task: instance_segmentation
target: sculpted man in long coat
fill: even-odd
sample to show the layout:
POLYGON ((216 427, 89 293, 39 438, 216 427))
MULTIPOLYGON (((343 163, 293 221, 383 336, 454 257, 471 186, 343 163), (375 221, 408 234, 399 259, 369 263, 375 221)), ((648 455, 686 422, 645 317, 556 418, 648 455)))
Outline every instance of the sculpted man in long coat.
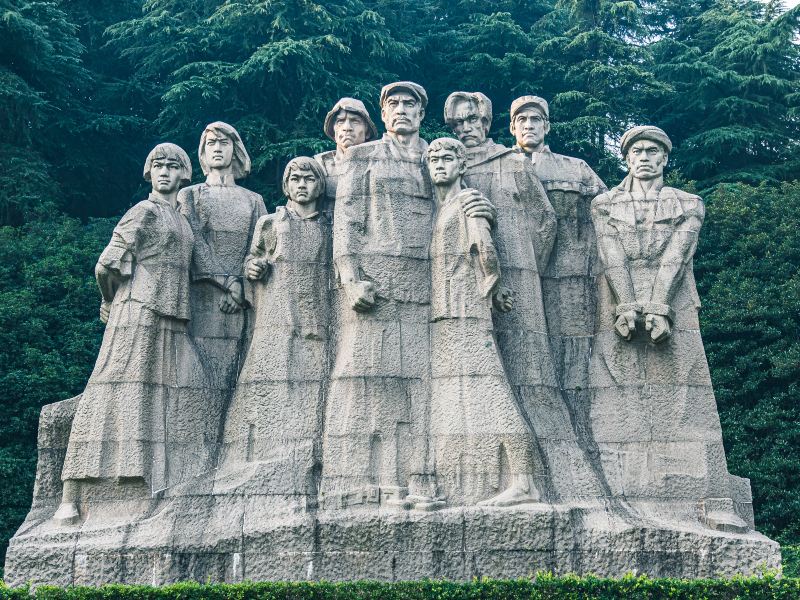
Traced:
POLYGON ((344 506, 366 502, 399 502, 406 495, 408 478, 428 474, 426 439, 426 406, 430 394, 429 333, 430 292, 428 251, 433 211, 431 185, 422 160, 428 144, 418 136, 428 99, 424 88, 412 82, 397 82, 384 87, 380 95, 381 115, 388 131, 382 139, 352 147, 341 164, 334 215, 333 254, 338 289, 333 298, 339 329, 325 415, 322 492, 328 502, 340 503, 344 506))
POLYGON ((654 126, 639 126, 623 134, 621 148, 630 172, 620 185, 594 199, 591 205, 602 271, 598 284, 598 324, 591 364, 591 424, 612 492, 632 502, 681 501, 688 503, 690 515, 703 505, 705 522, 712 528, 730 531, 747 531, 747 525, 734 511, 720 424, 698 322, 700 303, 694 279, 692 262, 704 216, 704 206, 700 197, 663 185, 663 170, 673 145, 664 131, 654 126))
MULTIPOLYGON (((514 293, 514 310, 494 313, 494 326, 504 365, 518 402, 538 444, 536 453, 543 462, 538 471, 537 485, 541 494, 555 499, 596 492, 596 479, 577 443, 568 412, 561 395, 551 352, 542 294, 540 274, 548 263, 556 232, 556 216, 530 162, 511 149, 495 143, 488 136, 492 118, 492 103, 483 93, 455 92, 445 102, 445 120, 467 148, 467 170, 463 180, 466 185, 483 193, 496 208, 496 235, 498 255, 505 285, 514 293)), ((496 499, 499 504, 522 501, 534 491, 511 487, 496 499)))
POLYGON ((590 214, 590 203, 596 195, 606 190, 605 184, 583 160, 551 152, 544 139, 550 130, 549 103, 537 96, 522 96, 512 102, 510 129, 516 140, 515 151, 528 160, 545 189, 557 218, 557 232, 552 254, 541 272, 547 319, 559 380, 572 406, 579 407, 585 405, 589 362, 596 309, 595 287, 597 255, 594 230, 590 214))
MULTIPOLYGON (((428 417, 430 397, 430 274, 429 253, 433 214, 432 190, 424 159, 428 144, 418 136, 428 99, 425 90, 414 82, 397 82, 384 86, 380 94, 381 116, 388 132, 380 140, 350 147, 340 168, 334 217, 333 259, 338 283, 332 298, 338 329, 326 410, 323 451, 322 493, 326 501, 344 506, 372 501, 407 506, 425 502, 433 492, 428 452, 428 417)), ((466 202, 465 213, 487 213, 486 202, 466 202)))

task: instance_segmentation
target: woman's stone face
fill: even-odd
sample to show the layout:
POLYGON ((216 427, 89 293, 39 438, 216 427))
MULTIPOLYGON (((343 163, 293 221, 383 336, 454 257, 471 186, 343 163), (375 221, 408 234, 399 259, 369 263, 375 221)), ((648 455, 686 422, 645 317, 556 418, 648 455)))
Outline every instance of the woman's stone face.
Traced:
POLYGON ((233 140, 223 133, 216 131, 210 131, 207 135, 204 148, 206 161, 211 169, 226 169, 231 165, 234 147, 233 140))
POLYGON ((151 163, 150 174, 151 182, 154 190, 162 193, 170 193, 175 191, 179 188, 183 172, 183 168, 180 162, 174 158, 159 157, 153 159, 151 163))
POLYGON ((306 204, 316 201, 320 195, 322 182, 311 170, 304 170, 292 169, 288 178, 287 184, 288 196, 294 202, 300 204, 306 204))

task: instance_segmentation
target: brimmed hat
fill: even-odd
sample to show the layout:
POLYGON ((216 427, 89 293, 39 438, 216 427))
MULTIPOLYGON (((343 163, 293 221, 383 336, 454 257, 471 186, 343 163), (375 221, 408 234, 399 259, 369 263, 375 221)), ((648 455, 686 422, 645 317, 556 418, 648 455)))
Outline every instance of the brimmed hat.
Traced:
POLYGON ((540 97, 531 95, 525 95, 514 100, 511 105, 510 112, 510 119, 512 123, 517 112, 527 105, 534 105, 541 111, 547 120, 549 120, 549 107, 547 101, 540 97))
POLYGON ((380 95, 380 106, 382 107, 387 97, 393 92, 397 90, 407 91, 417 98, 417 99, 421 104, 423 109, 427 108, 428 100, 427 93, 423 87, 413 82, 407 81, 399 81, 385 85, 382 89, 380 95))
POLYGON ((630 146, 635 142, 642 139, 648 139, 662 144, 665 148, 668 155, 672 150, 672 142, 666 133, 661 129, 655 126, 637 126, 630 129, 623 134, 620 143, 622 156, 625 157, 630 146))
POLYGON ((332 109, 327 113, 324 123, 324 132, 331 140, 335 141, 334 126, 336 116, 340 110, 348 111, 357 114, 366 122, 368 130, 365 141, 376 139, 378 136, 378 131, 369 114, 363 102, 357 99, 346 97, 339 99, 332 109))

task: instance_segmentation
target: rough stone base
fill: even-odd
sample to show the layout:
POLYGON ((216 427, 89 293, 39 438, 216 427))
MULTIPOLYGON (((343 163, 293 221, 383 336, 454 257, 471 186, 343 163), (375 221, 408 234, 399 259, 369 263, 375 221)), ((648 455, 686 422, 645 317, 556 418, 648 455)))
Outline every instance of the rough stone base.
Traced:
POLYGON ((737 534, 710 530, 684 511, 643 506, 604 507, 597 505, 530 505, 508 508, 452 508, 433 513, 369 508, 359 511, 307 511, 298 503, 267 497, 197 495, 144 501, 137 507, 113 503, 97 508, 76 526, 58 527, 49 518, 53 510, 33 511, 9 545, 5 570, 6 582, 15 587, 23 584, 98 585, 111 582, 160 585, 183 580, 239 582, 245 580, 349 580, 365 578, 388 581, 428 577, 466 580, 478 576, 498 578, 526 577, 540 571, 618 576, 628 572, 683 578, 712 577, 754 573, 781 566, 779 545, 756 532, 737 534))

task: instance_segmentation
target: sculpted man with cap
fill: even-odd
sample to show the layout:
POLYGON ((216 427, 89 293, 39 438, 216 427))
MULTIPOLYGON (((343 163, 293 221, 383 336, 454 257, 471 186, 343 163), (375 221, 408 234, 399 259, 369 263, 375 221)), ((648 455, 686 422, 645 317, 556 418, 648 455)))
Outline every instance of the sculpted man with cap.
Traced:
MULTIPOLYGON (((337 284, 333 299, 338 330, 325 418, 322 489, 325 503, 356 504, 375 502, 405 506, 426 506, 432 491, 427 452, 428 413, 430 397, 430 266, 429 251, 433 219, 432 188, 424 161, 427 144, 418 134, 428 100, 425 90, 416 83, 404 81, 385 85, 380 94, 381 116, 388 132, 380 140, 350 147, 340 168, 334 216, 333 253, 337 284)), ((464 203, 465 214, 491 214, 491 205, 477 194, 464 203)))
POLYGON ((747 531, 747 525, 734 511, 732 483, 728 474, 717 409, 699 328, 698 313, 700 305, 693 274, 692 260, 705 214, 701 198, 663 185, 663 171, 673 145, 665 132, 655 126, 639 126, 625 132, 620 146, 630 172, 620 185, 596 197, 591 204, 602 274, 598 279, 598 324, 591 364, 591 407, 593 432, 604 468, 615 476, 609 478, 613 493, 632 501, 670 500, 687 503, 689 514, 694 512, 699 501, 705 509, 703 519, 709 527, 730 531, 747 531))
POLYGON ((543 292, 550 339, 561 386, 573 406, 584 406, 595 314, 596 242, 590 214, 590 204, 593 197, 606 190, 606 186, 583 160, 551 152, 544 140, 550 130, 549 104, 541 97, 528 95, 513 100, 510 111, 510 130, 516 139, 515 151, 529 160, 546 191, 557 217, 557 231, 555 243, 546 269, 542 270, 543 292))
POLYGON ((378 137, 377 129, 362 101, 352 98, 344 97, 339 100, 327 114, 324 123, 324 131, 327 136, 336 143, 336 149, 317 154, 313 157, 323 166, 326 178, 326 206, 320 207, 324 211, 332 210, 336 195, 336 190, 339 172, 338 167, 344 159, 345 151, 350 147, 374 140, 378 137))
POLYGON ((540 277, 547 265, 556 234, 556 216, 531 163, 512 149, 493 142, 488 136, 492 118, 492 103, 483 93, 458 91, 451 94, 445 102, 444 117, 466 149, 467 170, 464 176, 464 184, 481 192, 495 205, 497 250, 505 284, 514 294, 514 311, 494 311, 493 322, 497 341, 516 400, 530 428, 536 434, 538 459, 547 463, 538 473, 560 473, 567 469, 576 471, 575 479, 555 477, 552 482, 536 482, 542 490, 528 490, 512 486, 496 498, 498 505, 522 501, 539 492, 554 499, 596 492, 595 478, 576 440, 567 408, 562 398, 550 348, 540 277))

